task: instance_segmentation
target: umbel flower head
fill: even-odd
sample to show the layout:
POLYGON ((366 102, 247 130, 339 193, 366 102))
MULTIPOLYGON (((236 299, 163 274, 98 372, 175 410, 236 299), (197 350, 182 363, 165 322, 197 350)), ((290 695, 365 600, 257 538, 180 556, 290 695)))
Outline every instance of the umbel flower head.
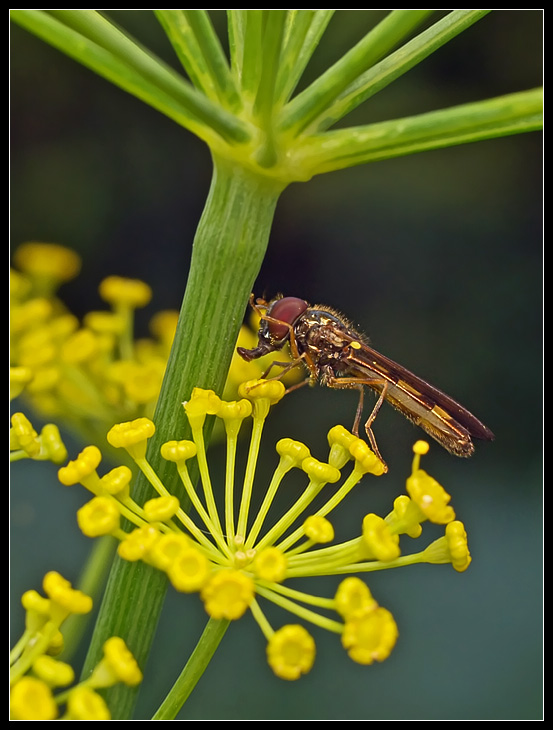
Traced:
POLYGON ((142 674, 133 656, 122 639, 114 636, 108 639, 103 646, 103 656, 87 679, 73 685, 75 674, 70 665, 55 658, 63 649, 63 636, 59 628, 70 615, 90 613, 92 606, 92 599, 80 590, 74 589, 68 581, 55 571, 51 571, 44 576, 43 587, 46 597, 42 596, 35 590, 27 590, 22 597, 22 604, 26 611, 25 631, 11 652, 10 697, 10 716, 12 720, 54 720, 60 715, 60 706, 65 705, 65 712, 60 720, 111 720, 109 710, 103 698, 96 690, 110 687, 120 682, 132 687, 142 681, 142 674), (74 685, 56 694, 56 690, 74 685))
POLYGON ((252 380, 239 386, 239 401, 223 401, 212 391, 196 388, 183 406, 191 428, 192 440, 172 440, 161 445, 161 456, 174 464, 191 506, 186 512, 147 461, 147 442, 156 429, 152 420, 141 418, 115 425, 106 436, 113 447, 126 449, 158 495, 139 506, 130 494, 131 471, 124 465, 99 476, 100 451, 91 445, 59 471, 59 480, 66 485, 82 483, 94 497, 78 511, 78 523, 84 534, 93 537, 109 533, 119 539, 118 554, 127 561, 142 561, 164 572, 177 592, 198 594, 210 617, 234 621, 251 612, 267 642, 267 661, 277 676, 292 681, 309 671, 315 659, 315 641, 306 626, 316 626, 337 634, 350 658, 361 664, 385 661, 393 649, 399 633, 392 613, 378 603, 359 574, 421 562, 450 563, 460 572, 471 563, 463 526, 456 518, 444 489, 419 466, 420 458, 428 449, 426 442, 416 442, 412 472, 407 481, 408 494, 400 495, 386 517, 367 512, 360 520, 358 534, 348 541, 336 542, 330 514, 367 474, 377 478, 385 468, 366 443, 338 425, 328 432, 328 460, 316 459, 305 444, 286 437, 276 442, 276 466, 268 485, 260 486, 256 471, 264 425, 271 407, 283 397, 286 388, 279 380, 252 380), (227 444, 225 481, 221 490, 212 482, 202 431, 207 416, 214 416, 223 423, 227 444), (310 594, 290 586, 292 579, 324 575, 344 576, 331 597, 310 594), (400 536, 419 538, 427 521, 446 525, 445 534, 420 552, 401 555, 400 536), (275 496, 286 489, 287 476, 292 472, 303 475, 304 485, 292 494, 288 510, 274 509, 275 496), (239 432, 245 420, 251 420, 251 434, 244 474, 239 478, 236 465, 239 432), (292 616, 292 621, 274 629, 262 607, 268 600, 292 616), (198 487, 193 483, 187 466, 194 459, 200 475, 198 487), (136 527, 127 531, 122 528, 122 515, 136 527), (260 502, 254 513, 252 504, 260 502))

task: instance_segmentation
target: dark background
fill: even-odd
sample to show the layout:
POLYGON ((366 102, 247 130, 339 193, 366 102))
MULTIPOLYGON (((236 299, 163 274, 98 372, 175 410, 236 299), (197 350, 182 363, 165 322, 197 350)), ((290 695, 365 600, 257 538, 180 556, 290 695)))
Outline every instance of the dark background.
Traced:
MULTIPOLYGON (((452 458, 435 444, 422 465, 445 485, 468 532, 474 563, 460 576, 447 566, 422 566, 370 576, 368 582, 377 600, 393 612, 401 631, 397 647, 385 664, 364 668, 349 661, 336 638, 314 629, 318 650, 316 666, 306 678, 291 684, 274 678, 264 659, 265 641, 249 616, 232 626, 180 718, 194 720, 541 720, 542 616, 542 134, 530 133, 399 158, 325 175, 287 188, 279 203, 267 255, 255 290, 258 295, 280 292, 335 306, 369 334, 378 349, 452 395, 484 421, 496 434, 496 442, 479 444, 471 460, 452 458)), ((83 258, 83 274, 61 290, 64 299, 77 315, 102 307, 96 289, 102 277, 112 273, 145 279, 154 289, 153 303, 139 315, 139 333, 155 310, 180 307, 194 233, 210 184, 211 164, 207 147, 174 123, 15 26, 11 32, 11 247, 30 239, 56 242, 75 248, 83 258)), ((495 11, 369 101, 345 120, 350 125, 394 118, 536 87, 542 84, 542 12, 538 11, 495 11)), ((40 586, 44 571, 55 569, 74 582, 91 545, 76 527, 74 512, 87 496, 59 487, 54 465, 17 464, 12 472, 12 621, 16 635, 21 628, 20 593, 40 586)), ((136 716, 147 719, 184 664, 204 625, 205 615, 197 598, 169 593, 136 716)), ((420 434, 390 407, 384 407, 375 426, 380 447, 392 468, 386 478, 361 485, 339 515, 339 528, 355 532, 365 511, 386 514, 408 475, 411 443, 420 434)), ((325 459, 325 433, 333 423, 351 424, 356 403, 355 394, 308 388, 279 404, 269 425, 268 443, 286 435, 306 441, 316 457, 325 459)), ((364 34, 380 11, 337 11, 305 77, 316 75, 364 34)), ((118 11, 109 14, 156 53, 178 67, 169 44, 150 11, 118 11)), ((330 579, 307 584, 305 589, 331 596, 337 581, 330 579)), ((275 625, 288 621, 278 614, 275 625)))

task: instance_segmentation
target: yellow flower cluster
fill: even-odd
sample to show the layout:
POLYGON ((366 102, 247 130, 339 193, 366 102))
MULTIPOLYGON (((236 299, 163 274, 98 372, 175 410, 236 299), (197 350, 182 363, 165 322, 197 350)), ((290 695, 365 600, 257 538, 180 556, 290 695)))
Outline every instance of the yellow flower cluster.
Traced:
POLYGON ((176 325, 177 312, 161 312, 151 321, 152 339, 133 341, 134 311, 148 304, 151 298, 151 290, 145 282, 112 276, 100 282, 99 295, 110 307, 106 310, 87 313, 82 323, 66 309, 56 295, 59 285, 79 274, 80 259, 74 252, 59 245, 34 242, 21 245, 14 254, 14 262, 18 269, 12 272, 11 291, 11 380, 14 394, 23 396, 36 412, 45 417, 55 417, 59 423, 70 423, 73 429, 86 426, 99 428, 104 432, 114 421, 144 413, 152 413, 157 399, 176 325))
POLYGON ((421 562, 452 563, 455 570, 463 570, 471 563, 464 530, 449 504, 450 498, 440 485, 419 467, 420 456, 428 450, 426 442, 417 442, 411 475, 407 480, 407 493, 396 498, 392 511, 385 518, 369 512, 361 521, 359 534, 351 540, 334 543, 334 530, 328 516, 366 474, 381 475, 385 467, 365 442, 338 425, 328 433, 328 461, 316 459, 305 444, 285 437, 276 444, 278 462, 268 486, 261 491, 255 475, 265 420, 272 406, 282 398, 286 387, 279 380, 253 380, 240 384, 238 401, 223 401, 212 391, 196 388, 184 406, 193 439, 169 441, 159 446, 163 458, 174 463, 181 484, 181 496, 191 507, 185 511, 179 499, 169 491, 147 459, 147 444, 156 431, 152 420, 143 417, 115 425, 106 436, 113 448, 125 448, 157 494, 141 506, 133 500, 129 487, 132 475, 124 465, 100 476, 97 471, 102 456, 96 447, 88 447, 58 473, 64 485, 82 483, 94 496, 78 511, 78 524, 87 536, 111 534, 119 540, 118 554, 127 561, 143 561, 166 573, 175 590, 186 593, 198 593, 209 616, 234 621, 250 611, 267 640, 267 660, 277 676, 294 681, 311 668, 315 658, 315 641, 305 627, 296 622, 274 630, 262 609, 262 600, 270 601, 302 620, 340 635, 343 646, 353 660, 365 665, 388 658, 399 634, 392 614, 374 599, 365 583, 356 574, 421 562), (226 432, 227 450, 225 484, 221 490, 214 488, 205 450, 203 428, 207 415, 217 416, 226 432), (346 576, 331 599, 298 591, 286 584, 291 579, 319 575, 341 575, 346 576), (401 555, 400 535, 418 538, 426 521, 447 525, 445 535, 420 552, 401 555), (287 475, 293 470, 304 475, 305 482, 286 511, 271 509, 287 475), (243 477, 236 476, 238 435, 245 419, 251 419, 251 435, 243 477), (187 464, 193 459, 200 476, 198 487, 193 483, 187 464), (260 508, 252 515, 253 493, 261 496, 260 508), (127 532, 121 526, 123 516, 135 526, 127 532))
POLYGON ((105 642, 103 649, 104 655, 87 679, 55 695, 57 688, 67 687, 74 682, 75 675, 71 665, 54 658, 63 649, 63 638, 60 627, 71 614, 87 614, 92 608, 92 598, 76 589, 57 572, 51 571, 44 576, 43 587, 46 597, 31 589, 22 595, 22 604, 26 611, 25 631, 13 650, 10 658, 11 666, 10 716, 12 720, 53 720, 60 716, 60 706, 66 706, 61 720, 111 720, 108 708, 104 700, 96 690, 112 686, 120 681, 133 687, 142 680, 142 674, 134 658, 120 637, 112 637, 105 642))
MULTIPOLYGON (((99 296, 110 308, 87 313, 81 323, 56 297, 59 286, 79 274, 81 262, 76 253, 60 245, 35 242, 21 244, 15 253, 11 282, 11 397, 22 396, 32 409, 42 417, 55 419, 60 425, 67 424, 74 430, 89 434, 93 428, 100 438, 114 422, 153 415, 178 319, 177 311, 160 311, 150 321, 151 338, 134 340, 134 313, 149 303, 152 295, 150 287, 142 281, 113 276, 108 277, 99 284, 99 296)), ((248 364, 235 353, 225 391, 227 397, 235 397, 237 384, 248 378, 260 377, 268 365, 267 358, 248 364)), ((248 327, 242 327, 237 345, 251 348, 256 336, 248 327)))

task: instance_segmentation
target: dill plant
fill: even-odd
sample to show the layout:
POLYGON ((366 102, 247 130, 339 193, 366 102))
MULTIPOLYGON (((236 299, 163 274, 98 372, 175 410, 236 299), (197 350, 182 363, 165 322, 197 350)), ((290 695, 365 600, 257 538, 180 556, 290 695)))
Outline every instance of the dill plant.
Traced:
MULTIPOLYGON (((97 11, 17 9, 11 12, 12 20, 129 93, 134 95, 203 140, 210 150, 214 166, 211 187, 194 241, 192 259, 176 332, 154 418, 156 428, 148 446, 148 462, 179 499, 185 497, 167 461, 160 457, 160 447, 178 433, 189 433, 184 411, 174 405, 189 399, 194 387, 222 392, 248 298, 262 263, 279 196, 290 183, 308 182, 313 176, 373 161, 541 128, 542 91, 535 89, 403 118, 352 127, 344 126, 342 120, 379 91, 487 15, 490 10, 455 10, 434 20, 432 10, 394 10, 303 91, 295 93, 304 70, 317 46, 324 43, 333 10, 227 10, 230 58, 226 58, 206 10, 154 10, 187 75, 172 70, 97 11)), ((146 662, 166 590, 165 576, 151 567, 115 559, 83 672, 85 676, 98 662, 104 641, 115 632, 123 633, 140 665, 146 662), (140 615, 135 611, 139 595, 140 615)), ((211 619, 191 660, 190 687, 197 681, 226 629, 225 621, 211 619)), ((137 690, 118 686, 108 692, 109 705, 118 720, 131 716, 137 690)), ((133 495, 142 501, 151 493, 147 478, 140 476, 133 495)))

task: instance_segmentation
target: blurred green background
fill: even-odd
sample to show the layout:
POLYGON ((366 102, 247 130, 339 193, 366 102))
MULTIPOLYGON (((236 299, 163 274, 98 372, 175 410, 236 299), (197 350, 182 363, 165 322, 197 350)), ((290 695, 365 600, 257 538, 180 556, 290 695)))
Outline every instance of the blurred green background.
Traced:
MULTIPOLYGON (((368 577, 376 599, 394 613, 401 633, 396 649, 382 666, 361 667, 348 660, 336 637, 314 630, 319 653, 313 671, 296 684, 275 679, 265 662, 265 641, 250 616, 230 627, 213 661, 178 718, 196 720, 536 720, 542 717, 542 138, 538 132, 400 158, 326 175, 286 189, 279 203, 266 259, 255 290, 257 295, 287 294, 336 307, 370 335, 375 347, 461 401, 496 433, 496 442, 479 444, 472 460, 457 460, 434 444, 422 465, 450 491, 458 517, 466 524, 474 563, 460 576, 447 566, 420 566, 368 577)), ((211 163, 207 147, 174 123, 15 26, 11 30, 11 247, 30 239, 55 242, 75 248, 83 258, 83 274, 63 288, 62 297, 77 315, 102 307, 96 287, 108 273, 142 278, 154 288, 154 300, 138 317, 139 332, 158 309, 179 307, 186 280, 193 236, 210 184, 211 163)), ((496 10, 346 118, 347 125, 394 118, 536 87, 542 83, 542 11, 496 10)), ((55 466, 19 463, 12 469, 12 623, 15 637, 22 630, 21 591, 40 587, 43 574, 53 568, 75 582, 91 543, 79 533, 73 513, 87 498, 83 490, 67 490, 58 485, 55 466)), ((148 720, 186 660, 207 619, 197 598, 169 593, 135 717, 148 720)), ((409 472, 411 443, 421 434, 390 408, 384 406, 375 426, 379 445, 391 468, 387 477, 362 483, 337 517, 337 530, 351 536, 367 511, 386 514, 409 472)), ((268 448, 283 435, 306 441, 317 458, 325 458, 326 431, 335 423, 351 424, 357 400, 353 393, 305 389, 284 400, 273 412, 266 442, 268 448)), ((311 79, 360 38, 384 10, 337 11, 305 76, 311 79)), ((109 11, 109 15, 156 53, 179 69, 169 44, 150 11, 109 11)), ((337 580, 324 578, 304 586, 309 590, 332 596, 337 580)), ((213 11, 215 22, 224 29, 223 11, 213 11)), ((276 627, 289 619, 276 613, 276 627)), ((69 441, 71 457, 81 447, 69 441)))

